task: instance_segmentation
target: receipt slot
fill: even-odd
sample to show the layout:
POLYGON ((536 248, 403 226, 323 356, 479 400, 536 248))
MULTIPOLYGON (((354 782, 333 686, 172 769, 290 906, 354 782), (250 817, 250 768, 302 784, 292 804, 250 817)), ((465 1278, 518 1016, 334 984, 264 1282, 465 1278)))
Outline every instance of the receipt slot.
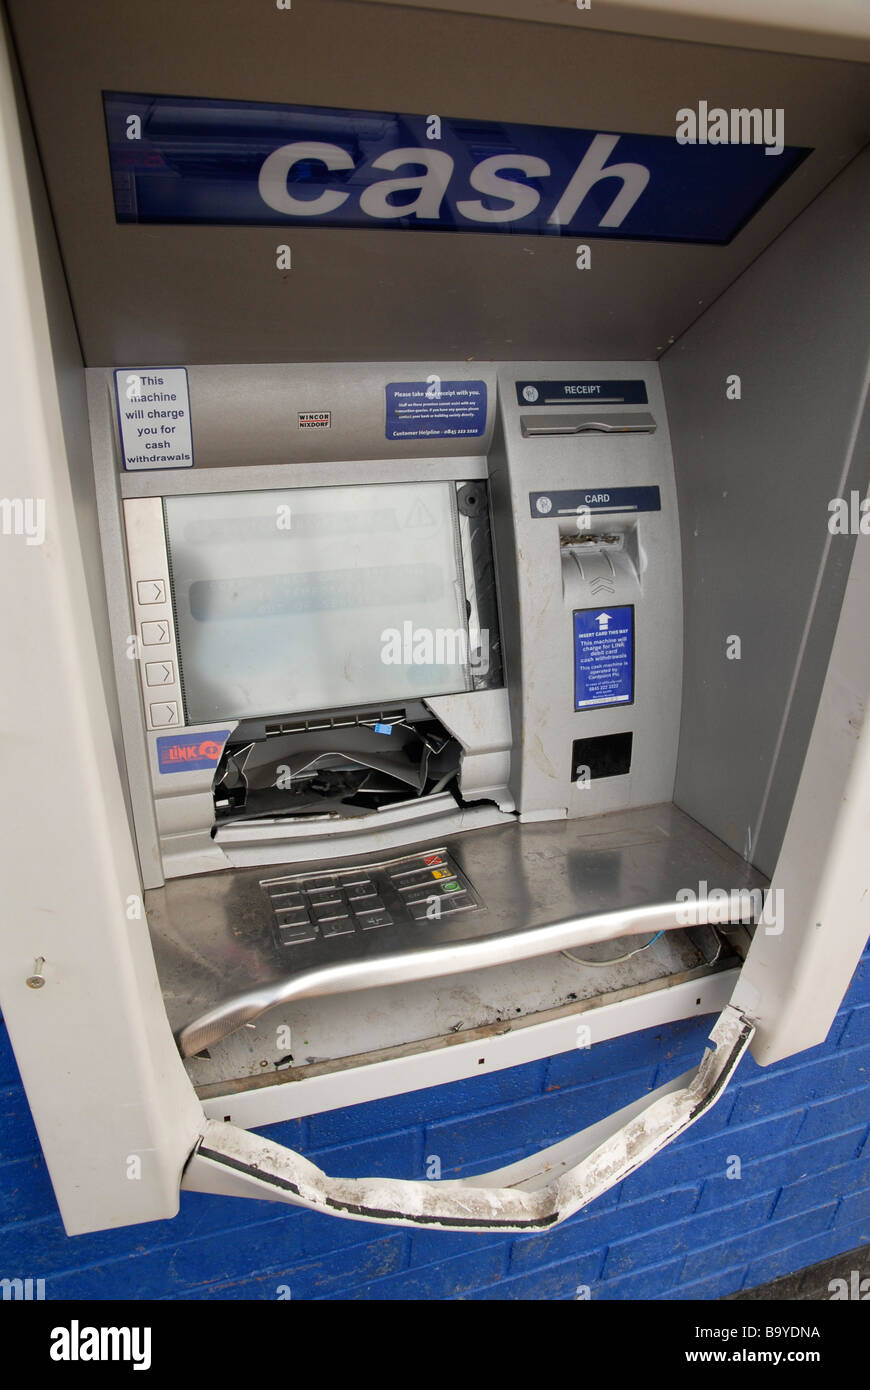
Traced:
MULTIPOLYGON (((538 136, 519 93, 515 123, 498 129, 515 158, 557 165, 574 191, 536 203, 507 164, 478 173, 482 121, 444 122, 453 154, 432 150, 413 207, 376 183, 396 170, 404 118, 385 116, 387 69, 367 77, 368 108, 265 107, 231 83, 239 50, 268 65, 275 41, 262 15, 217 49, 207 81, 186 13, 169 50, 144 48, 137 95, 128 66, 135 7, 105 7, 101 40, 60 73, 36 23, 54 0, 11 5, 15 43, 4 69, 1 251, 18 272, 5 282, 3 397, 10 426, 0 562, 9 611, 7 770, 16 800, 2 837, 11 918, 0 961, 1 1004, 69 1233, 172 1216, 183 1188, 297 1204, 350 1219, 441 1229, 539 1231, 565 1220, 695 1122, 720 1096, 747 1047, 765 1064, 823 1039, 865 942, 870 771, 861 715, 870 685, 864 626, 870 571, 860 537, 829 530, 829 499, 866 490, 865 325, 855 310, 867 274, 868 172, 848 98, 853 65, 795 56, 772 64, 797 98, 812 76, 825 100, 825 142, 803 115, 776 178, 742 149, 719 180, 699 150, 690 167, 714 200, 703 224, 672 180, 656 126, 603 177, 620 137, 558 127, 559 82, 538 136), (489 1072, 697 1014, 712 1015, 709 1047, 694 1070, 553 1147, 471 1180, 342 1179, 255 1132, 281 1120, 489 1072), (258 205, 258 161, 277 130, 345 150, 346 160, 281 156, 291 192, 258 205), (473 146, 474 200, 431 202, 438 153, 456 168, 462 139, 473 146), (618 274, 581 271, 562 231, 607 240, 618 274), (506 190, 531 220, 507 237, 489 204, 506 190), (134 100, 144 145, 122 146, 118 116, 134 100), (797 299, 817 334, 809 346, 780 314, 797 299), (367 249, 360 291, 345 246, 367 249), (292 252, 289 266, 274 263, 275 226, 292 252), (74 72, 88 99, 69 100, 74 72)), ((558 24, 497 21, 506 42, 552 58, 566 41, 593 67, 608 44, 558 24)), ((407 42, 432 15, 351 4, 328 99, 371 26, 398 25, 407 42)), ((714 72, 709 53, 665 44, 685 81, 714 72)), ((622 131, 608 82, 591 94, 589 122, 622 131)), ((660 64, 659 45, 626 36, 625 60, 660 64)), ((323 35, 330 3, 299 21, 323 35)), ((480 20, 439 15, 459 36, 480 20)), ((755 55, 759 83, 771 77, 771 55, 755 55)))

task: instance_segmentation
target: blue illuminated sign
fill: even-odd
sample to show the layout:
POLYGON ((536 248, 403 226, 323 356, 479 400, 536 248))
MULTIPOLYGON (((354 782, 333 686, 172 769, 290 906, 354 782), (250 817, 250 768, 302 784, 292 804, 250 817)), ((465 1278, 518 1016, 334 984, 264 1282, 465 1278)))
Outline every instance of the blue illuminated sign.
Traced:
POLYGON ((787 145, 776 155, 764 144, 684 144, 673 137, 347 109, 109 92, 103 94, 117 222, 362 227, 727 243, 809 152, 787 145))

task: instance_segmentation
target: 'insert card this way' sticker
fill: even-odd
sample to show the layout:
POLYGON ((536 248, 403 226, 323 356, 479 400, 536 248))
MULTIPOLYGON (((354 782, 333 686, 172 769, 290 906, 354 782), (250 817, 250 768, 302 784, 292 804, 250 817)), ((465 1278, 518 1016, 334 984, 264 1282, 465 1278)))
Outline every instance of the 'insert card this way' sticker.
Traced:
POLYGON ((575 710, 619 704, 631 704, 634 698, 634 610, 631 604, 607 609, 574 610, 575 710))
POLYGON ((192 432, 187 370, 183 368, 158 368, 136 369, 127 368, 114 372, 121 445, 125 470, 134 470, 189 467, 193 466, 192 432))

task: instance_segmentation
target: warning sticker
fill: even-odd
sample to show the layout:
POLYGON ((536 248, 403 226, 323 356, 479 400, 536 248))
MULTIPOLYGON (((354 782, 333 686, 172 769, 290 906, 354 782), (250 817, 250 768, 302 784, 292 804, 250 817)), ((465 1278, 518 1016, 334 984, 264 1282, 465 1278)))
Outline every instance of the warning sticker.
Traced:
POLYGON ((125 368, 114 372, 119 428, 124 468, 128 471, 192 467, 194 463, 188 377, 186 368, 146 369, 125 368))
POLYGON ((388 383, 386 387, 386 438, 391 439, 418 439, 436 437, 479 437, 485 432, 487 411, 487 386, 483 380, 449 381, 433 377, 425 381, 388 383))
POLYGON ((633 659, 634 607, 630 605, 611 608, 574 611, 575 709, 633 703, 633 659))

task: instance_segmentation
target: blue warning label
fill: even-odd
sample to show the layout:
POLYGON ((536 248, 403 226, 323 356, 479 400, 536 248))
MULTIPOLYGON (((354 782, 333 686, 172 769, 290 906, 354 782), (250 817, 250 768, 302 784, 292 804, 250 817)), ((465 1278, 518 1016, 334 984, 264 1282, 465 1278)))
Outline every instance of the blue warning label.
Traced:
POLYGON ((633 703, 633 661, 634 607, 629 605, 610 608, 579 610, 574 612, 575 710, 593 707, 633 703))

